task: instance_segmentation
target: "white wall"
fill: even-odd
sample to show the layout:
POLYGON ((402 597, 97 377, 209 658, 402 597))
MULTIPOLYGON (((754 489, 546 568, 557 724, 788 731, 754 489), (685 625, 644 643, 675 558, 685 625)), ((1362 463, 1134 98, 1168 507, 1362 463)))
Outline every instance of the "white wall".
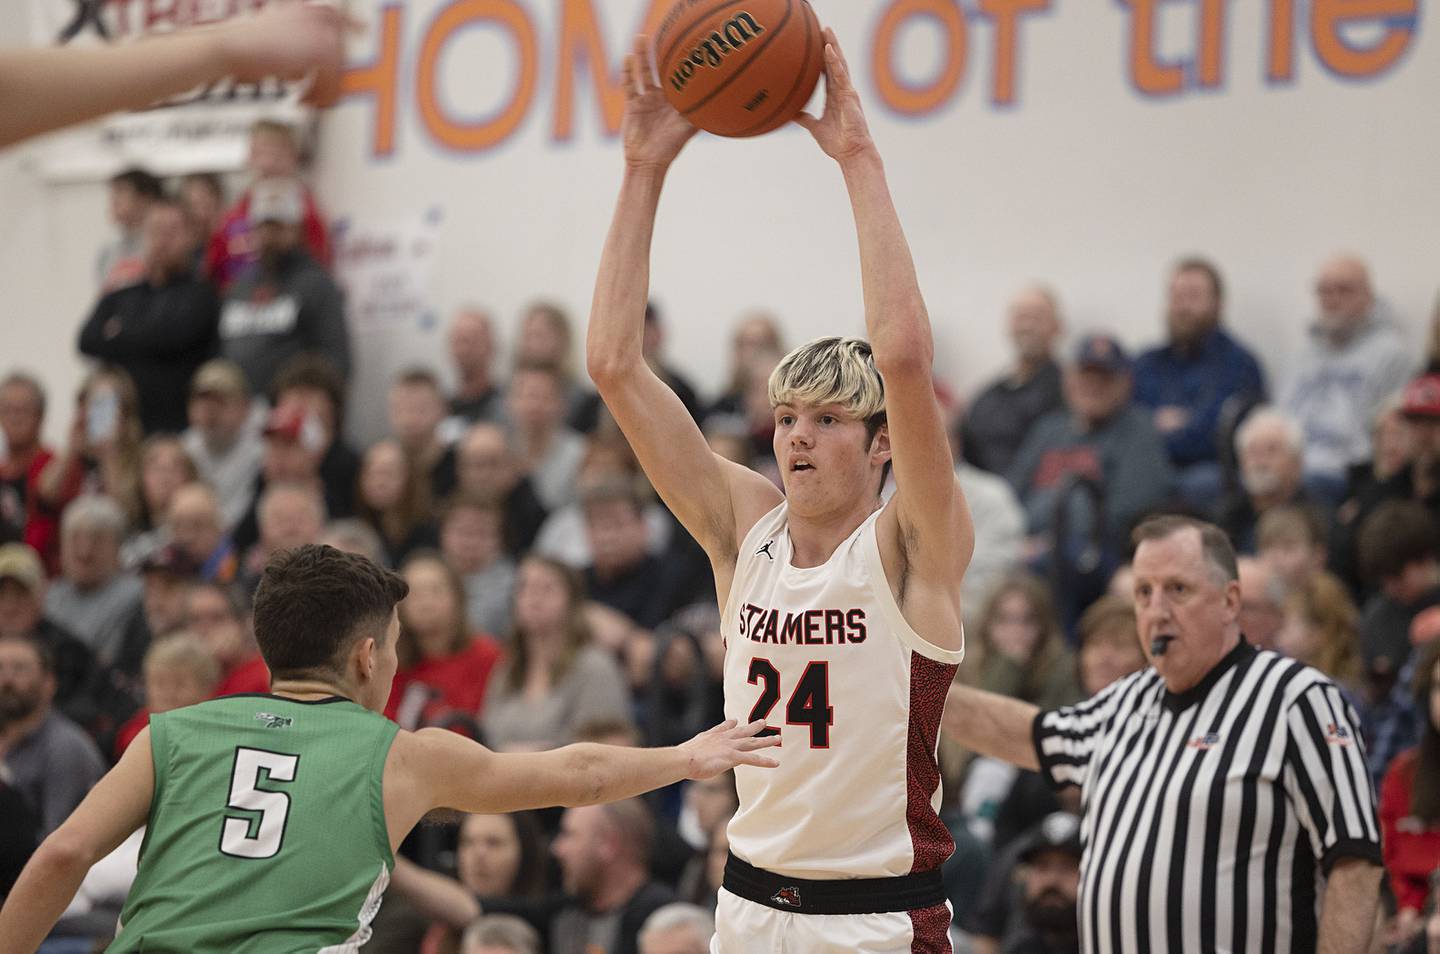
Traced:
MULTIPOLYGON (((1433 247, 1440 202, 1432 158, 1440 152, 1440 49, 1423 16, 1434 0, 1411 0, 1421 15, 1402 58, 1372 79, 1345 80, 1323 65, 1307 33, 1311 8, 1343 8, 1346 0, 1298 4, 1293 81, 1277 85, 1264 79, 1272 2, 1251 0, 1216 5, 1228 11, 1222 87, 1157 98, 1139 94, 1129 78, 1131 9, 1126 4, 1053 0, 1050 11, 1022 22, 1016 103, 1004 109, 991 106, 994 28, 968 13, 968 56, 958 93, 939 110, 903 118, 879 102, 870 41, 891 1, 819 0, 816 8, 846 44, 918 263, 938 335, 940 371, 968 393, 1003 364, 1006 351, 998 315, 1016 286, 1038 277, 1058 288, 1074 328, 1109 327, 1137 346, 1158 336, 1163 269, 1180 253, 1199 252, 1217 259, 1231 287, 1229 320, 1280 379, 1309 315, 1315 265, 1335 249, 1354 249, 1374 262, 1377 285, 1412 331, 1417 346, 1440 280, 1433 247)), ((362 226, 414 220, 432 206, 443 210, 433 285, 439 315, 471 299, 491 305, 509 321, 533 297, 557 298, 583 320, 621 168, 618 143, 605 133, 589 83, 578 84, 573 140, 552 142, 558 10, 583 8, 584 0, 514 0, 533 20, 539 65, 533 103, 513 136, 489 151, 445 152, 424 129, 417 106, 419 48, 443 5, 432 0, 395 4, 402 22, 395 148, 385 159, 370 154, 376 112, 369 97, 351 97, 323 119, 316 183, 327 209, 362 226)), ((724 380, 729 325, 738 313, 761 305, 780 312, 794 338, 861 329, 857 255, 841 178, 803 132, 792 129, 755 141, 696 140, 682 156, 667 185, 654 251, 653 289, 671 317, 670 358, 708 388, 724 380)), ((12 158, 0 158, 0 281, 9 304, 2 366, 24 360, 66 392, 75 378, 71 335, 87 304, 91 256, 103 228, 103 191, 94 186, 44 187, 12 158)), ((440 102, 455 116, 481 116, 504 104, 518 59, 504 32, 482 25, 456 33, 439 58, 440 102)), ((379 424, 379 390, 389 371, 416 358, 441 359, 444 327, 415 322, 361 337, 358 424, 366 432, 379 424)), ((1183 58, 1195 45, 1197 11, 1212 0, 1169 1, 1163 7, 1160 55, 1183 58)), ((933 75, 941 53, 933 20, 921 19, 901 34, 899 54, 914 81, 933 75)), ((595 0, 612 58, 640 17, 640 0, 595 0)), ((357 66, 372 60, 382 18, 379 5, 358 4, 371 26, 352 51, 357 66)), ((1341 34, 1357 48, 1376 42, 1384 27, 1361 22, 1341 34)), ((18 31, 0 21, 0 41, 18 31)))

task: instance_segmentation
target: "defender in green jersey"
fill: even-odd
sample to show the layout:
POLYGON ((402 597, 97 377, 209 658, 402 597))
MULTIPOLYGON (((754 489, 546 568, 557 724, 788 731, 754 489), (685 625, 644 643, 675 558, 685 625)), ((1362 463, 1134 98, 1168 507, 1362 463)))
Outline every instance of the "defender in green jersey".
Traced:
POLYGON ((779 743, 776 737, 756 738, 764 723, 718 726, 677 747, 651 750, 580 744, 541 754, 498 754, 446 730, 405 732, 381 716, 396 669, 397 604, 408 592, 404 580, 364 559, 326 547, 306 546, 277 556, 266 569, 255 602, 255 634, 272 675, 272 694, 225 697, 156 716, 65 823, 40 846, 0 913, 0 952, 35 952, 91 866, 142 825, 148 825, 137 872, 111 952, 162 954, 348 954, 364 944, 395 865, 394 850, 422 816, 437 808, 494 814, 542 806, 592 804, 631 796, 687 778, 708 778, 739 764, 775 766, 760 750, 779 743))

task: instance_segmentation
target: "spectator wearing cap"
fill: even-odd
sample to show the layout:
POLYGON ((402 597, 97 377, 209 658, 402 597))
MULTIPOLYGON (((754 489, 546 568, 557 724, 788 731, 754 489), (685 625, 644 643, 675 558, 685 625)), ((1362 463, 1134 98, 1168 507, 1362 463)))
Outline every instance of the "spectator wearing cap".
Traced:
POLYGON ((301 211, 298 222, 305 249, 316 262, 327 268, 331 265, 331 250, 323 215, 310 189, 298 180, 301 169, 301 150, 296 131, 290 125, 273 120, 259 120, 251 127, 247 169, 255 181, 225 214, 210 238, 204 261, 205 274, 223 290, 241 278, 257 261, 259 239, 252 210, 257 194, 263 194, 262 181, 284 179, 297 183, 301 211))
MULTIPOLYGON (((304 484, 317 483, 326 511, 330 518, 343 519, 355 514, 355 497, 361 458, 340 435, 344 405, 344 384, 326 359, 317 355, 302 355, 285 367, 276 383, 275 406, 264 427, 264 452, 261 477, 256 486, 256 499, 275 480, 304 484)), ((245 549, 257 539, 256 510, 252 509, 232 534, 238 545, 245 549)))
POLYGON ((112 692, 112 699, 107 708, 109 717, 100 722, 97 737, 108 738, 110 730, 124 722, 143 702, 142 664, 150 645, 183 629, 188 592, 198 581, 197 564, 175 545, 169 544, 151 553, 141 564, 142 602, 128 618, 119 652, 106 673, 112 692))
POLYGON ((1327 526, 1332 512, 1325 503, 1313 497, 1305 487, 1303 473, 1304 437, 1299 422, 1282 409, 1266 406, 1253 410, 1236 429, 1235 441, 1241 487, 1222 503, 1216 522, 1227 532, 1238 552, 1253 555, 1257 546, 1256 529, 1261 517, 1274 509, 1291 506, 1311 507, 1327 526))
POLYGON ((0 444, 0 543, 18 541, 32 542, 27 538, 31 492, 30 487, 53 456, 53 451, 42 443, 41 437, 46 405, 46 393, 39 380, 27 373, 14 370, 0 380, 0 444))
POLYGON ((1105 516, 1104 534, 1108 542, 1118 545, 1136 518, 1168 497, 1174 473, 1162 441, 1146 412, 1131 402, 1132 382, 1129 357, 1117 339, 1106 334, 1091 334, 1078 341, 1073 363, 1063 377, 1066 408, 1043 417, 1024 441, 1008 476, 1026 510, 1031 554, 1046 552, 1059 494, 1074 477, 1096 482, 1105 516))
POLYGON ((89 649, 69 632, 45 616, 43 611, 46 588, 46 581, 41 561, 33 549, 23 544, 11 543, 0 546, 0 637, 23 636, 36 639, 46 646, 54 663, 55 704, 78 722, 88 721, 91 705, 87 692, 94 675, 94 658, 89 649))
POLYGON ((120 231, 120 235, 102 247, 96 257, 96 285, 104 294, 140 280, 144 274, 142 225, 149 207, 163 197, 163 185, 159 179, 143 169, 129 168, 110 178, 108 192, 110 220, 120 231))
POLYGON ((142 584, 134 574, 122 572, 119 555, 125 527, 125 515, 115 500, 99 495, 84 495, 69 503, 61 519, 61 577, 50 584, 45 597, 45 615, 80 639, 93 652, 100 667, 113 666, 121 650, 126 622, 141 601, 142 584))
POLYGON ((96 745, 79 726, 56 710, 53 704, 56 685, 53 662, 47 646, 31 636, 0 636, 0 771, 40 818, 40 838, 47 836, 64 821, 104 773, 106 765, 96 745))
POLYGON ((182 442, 204 481, 214 489, 221 511, 223 529, 230 530, 236 526, 252 505, 264 451, 246 380, 238 365, 223 359, 213 359, 200 367, 191 381, 187 410, 189 426, 182 436, 182 442))
POLYGON ((993 868, 974 922, 973 950, 978 954, 1078 954, 1080 949, 1078 914, 1079 869, 1082 851, 1078 816, 1065 812, 1055 812, 1045 817, 993 868))
POLYGON ((1281 404, 1301 422, 1305 437, 1305 474, 1312 491, 1337 503, 1341 497, 1347 469, 1372 457, 1370 427, 1387 396, 1400 389, 1416 370, 1418 358, 1393 320, 1389 309, 1376 297, 1366 263, 1353 255, 1340 255, 1323 264, 1316 282, 1318 317, 1301 352, 1292 383, 1281 404))
POLYGON ((1007 309, 1009 335, 1016 355, 1012 369, 983 389, 975 398, 962 424, 962 450, 967 461, 979 468, 1002 475, 1008 473, 1023 442, 1036 422, 1046 415, 1063 409, 1062 374, 1053 352, 1062 329, 1057 300, 1049 289, 1037 285, 1023 290, 1012 299, 1007 309))
POLYGON ((1206 509, 1218 503, 1221 486, 1220 458, 1216 438, 1223 410, 1229 402, 1257 403, 1266 397, 1264 374, 1255 356, 1222 328, 1223 282, 1216 266, 1202 258, 1186 258, 1175 265, 1170 274, 1166 307, 1167 342, 1138 356, 1134 368, 1135 402, 1149 410, 1177 472, 1178 490, 1184 499, 1206 509))
POLYGON ((178 551, 197 567, 196 576, 202 581, 228 583, 235 579, 238 567, 237 553, 233 542, 224 532, 222 515, 216 494, 208 485, 201 482, 192 482, 181 487, 174 493, 166 519, 168 536, 178 551))
POLYGON ((197 276, 193 268, 193 239, 182 206, 170 199, 153 201, 143 220, 143 277, 102 296, 79 331, 78 346, 81 353, 124 369, 137 384, 142 428, 146 434, 183 431, 187 425, 186 405, 189 383, 197 368, 216 353, 219 300, 212 286, 197 276))
POLYGON ((350 342, 341 288, 301 244, 301 224, 304 214, 304 190, 295 179, 266 179, 256 183, 248 197, 248 217, 257 237, 258 261, 228 289, 220 318, 221 355, 240 365, 250 385, 260 393, 270 393, 284 364, 303 352, 323 353, 344 379, 350 371, 350 342))
POLYGON ((1399 499, 1414 501, 1429 511, 1433 518, 1440 520, 1440 372, 1422 374, 1410 381, 1401 394, 1399 409, 1409 435, 1411 456, 1408 463, 1388 478, 1364 488, 1344 510, 1332 550, 1335 571, 1358 589, 1361 583, 1358 546, 1359 536, 1369 516, 1386 501, 1399 499))

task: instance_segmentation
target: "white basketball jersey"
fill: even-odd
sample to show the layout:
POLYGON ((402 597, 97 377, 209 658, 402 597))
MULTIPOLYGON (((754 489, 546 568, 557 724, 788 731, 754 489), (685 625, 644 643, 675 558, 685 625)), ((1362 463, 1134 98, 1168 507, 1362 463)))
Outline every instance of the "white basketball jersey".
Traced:
POLYGON ((725 645, 725 715, 743 723, 762 718, 782 736, 777 768, 736 767, 739 808, 728 828, 731 851, 749 864, 783 875, 815 879, 897 876, 937 868, 954 848, 948 832, 937 816, 940 794, 936 753, 939 724, 949 686, 964 652, 940 649, 920 638, 905 621, 885 577, 877 537, 878 509, 839 546, 825 564, 812 568, 793 567, 785 503, 757 522, 742 545, 722 624, 725 645))

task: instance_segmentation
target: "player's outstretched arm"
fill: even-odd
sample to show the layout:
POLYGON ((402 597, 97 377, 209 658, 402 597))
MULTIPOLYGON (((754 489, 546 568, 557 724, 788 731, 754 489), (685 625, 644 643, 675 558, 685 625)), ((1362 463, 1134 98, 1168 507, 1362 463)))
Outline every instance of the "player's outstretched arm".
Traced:
POLYGON ((942 721, 942 729, 962 746, 976 753, 1005 761, 1030 771, 1038 771, 1040 767, 1032 736, 1032 725, 1040 711, 1038 707, 1020 700, 956 684, 949 691, 942 721))
POLYGON ((833 31, 825 30, 826 104, 820 118, 803 113, 796 119, 841 167, 852 205, 860 253, 867 333, 886 392, 887 426, 898 490, 895 503, 907 571, 938 585, 957 589, 973 550, 973 526, 953 469, 942 415, 935 397, 932 371, 934 346, 930 324, 910 251, 889 190, 882 161, 868 128, 860 100, 833 31))
POLYGON ((0 53, 0 147, 123 109, 139 109, 206 84, 229 78, 250 82, 270 77, 296 81, 314 73, 307 101, 327 106, 338 97, 346 17, 331 5, 286 3, 272 5, 256 16, 214 27, 194 29, 116 47, 51 49, 0 53))
POLYGON ((637 454, 645 472, 670 509, 713 558, 731 553, 738 544, 736 508, 731 503, 734 487, 747 499, 756 498, 755 519, 779 502, 779 494, 764 478, 712 455, 700 431, 676 395, 651 370, 644 359, 642 345, 644 312, 649 292, 650 257, 656 214, 664 179, 673 160, 697 130, 670 105, 656 82, 647 39, 640 37, 625 64, 626 107, 622 130, 626 165, 618 202, 601 260, 587 336, 587 366, 598 390, 637 454))
POLYGON ((411 790, 396 793, 409 800, 416 819, 437 807, 475 813, 503 813, 540 807, 589 805, 628 798, 687 779, 705 779, 741 764, 772 768, 779 763, 763 751, 778 744, 778 737, 756 737, 764 727, 761 721, 738 727, 732 720, 715 727, 678 746, 663 748, 628 748, 585 743, 541 753, 496 753, 451 732, 429 729, 397 737, 396 763, 386 769, 387 812, 391 803, 392 781, 411 790))
POLYGON ((21 874, 0 913, 0 952, 26 954, 36 951, 72 899, 91 866, 112 851, 147 821, 153 792, 153 767, 148 727, 133 740, 118 764, 97 783, 68 819, 41 844, 21 874))

